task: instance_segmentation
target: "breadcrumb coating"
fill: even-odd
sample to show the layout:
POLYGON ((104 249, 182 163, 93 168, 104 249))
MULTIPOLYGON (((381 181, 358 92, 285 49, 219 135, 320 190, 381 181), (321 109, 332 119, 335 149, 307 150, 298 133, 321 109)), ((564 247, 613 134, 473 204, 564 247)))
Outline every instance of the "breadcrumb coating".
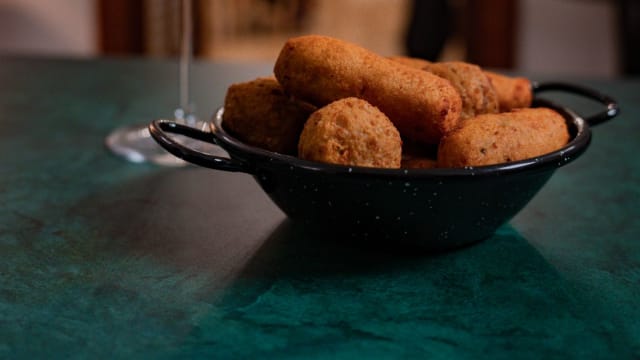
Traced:
POLYGON ((488 165, 516 161, 531 158, 557 150, 566 144, 570 137, 565 120, 559 113, 547 108, 529 108, 514 110, 510 112, 495 114, 485 114, 466 120, 461 127, 447 134, 442 140, 438 149, 438 167, 459 167, 488 165))
POLYGON ((275 152, 295 155, 299 136, 308 117, 316 108, 309 104, 293 99, 285 93, 275 78, 270 77, 256 79, 252 81, 234 84, 228 88, 224 105, 223 124, 227 130, 239 139, 251 145, 275 152))
POLYGON ((443 135, 457 126, 460 120, 461 97, 449 81, 425 71, 407 66, 381 56, 354 44, 325 36, 309 35, 289 39, 282 48, 274 68, 275 76, 282 85, 286 92, 320 107, 342 98, 353 97, 364 99, 385 113, 404 137, 429 144, 437 144, 443 135))
POLYGON ((327 163, 355 166, 386 168, 400 168, 402 145, 400 134, 385 114, 375 107, 364 100, 352 97, 338 100, 318 110, 311 115, 305 125, 299 140, 298 150, 299 158, 327 163))

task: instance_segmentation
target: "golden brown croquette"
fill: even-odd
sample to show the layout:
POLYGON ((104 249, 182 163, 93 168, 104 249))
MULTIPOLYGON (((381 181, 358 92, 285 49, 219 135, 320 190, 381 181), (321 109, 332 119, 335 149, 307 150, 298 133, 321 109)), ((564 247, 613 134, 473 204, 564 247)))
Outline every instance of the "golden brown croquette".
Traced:
POLYGON ((356 166, 386 168, 400 168, 402 143, 399 133, 387 116, 374 106, 364 100, 356 98, 344 98, 319 109, 310 116, 303 129, 298 146, 299 158, 327 163, 356 166))
POLYGON ((444 134, 457 126, 460 120, 461 102, 460 96, 450 82, 430 73, 395 62, 354 44, 325 36, 309 35, 289 39, 283 47, 277 59, 274 69, 274 73, 286 92, 318 106, 323 106, 339 99, 353 97, 364 99, 384 112, 404 137, 430 144, 436 144, 444 134))
POLYGON ((515 110, 505 113, 480 115, 467 120, 457 129, 447 134, 442 140, 438 149, 438 167, 459 167, 488 165, 516 161, 534 157, 554 151, 565 145, 569 139, 569 135, 565 120, 559 113, 547 108, 529 108, 515 110))
POLYGON ((259 78, 252 81, 234 84, 229 87, 225 98, 223 118, 223 124, 228 131, 239 139, 251 145, 276 152, 295 155, 299 136, 307 118, 315 109, 315 107, 292 98, 285 94, 275 78, 259 78))

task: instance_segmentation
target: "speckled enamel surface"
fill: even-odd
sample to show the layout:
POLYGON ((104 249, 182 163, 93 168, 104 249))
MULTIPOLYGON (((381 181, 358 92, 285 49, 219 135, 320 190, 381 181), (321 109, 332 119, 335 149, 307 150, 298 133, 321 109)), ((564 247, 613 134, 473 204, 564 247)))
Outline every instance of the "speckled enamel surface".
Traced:
MULTIPOLYGON (((114 127, 170 116, 177 101, 176 63, 160 61, 118 60, 91 61, 0 59, 0 318, 0 357, 5 358, 368 358, 424 358, 441 359, 640 358, 640 162, 640 81, 581 81, 618 99, 623 113, 616 119, 593 129, 593 142, 585 155, 558 171, 522 212, 487 240, 454 252, 427 254, 406 247, 372 245, 362 238, 328 238, 289 222, 249 175, 193 167, 164 168, 126 163, 105 151, 103 139, 114 127)), ((199 114, 209 114, 221 104, 227 84, 270 74, 270 65, 259 66, 197 63, 194 70, 196 101, 199 114)), ((591 109, 576 100, 566 98, 567 105, 591 109)))

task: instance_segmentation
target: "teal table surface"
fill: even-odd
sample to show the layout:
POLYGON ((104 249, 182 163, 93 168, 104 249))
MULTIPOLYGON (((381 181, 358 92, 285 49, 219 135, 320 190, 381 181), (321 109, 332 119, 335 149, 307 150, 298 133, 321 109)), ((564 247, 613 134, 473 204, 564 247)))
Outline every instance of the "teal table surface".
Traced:
MULTIPOLYGON (((0 334, 0 358, 357 358, 503 359, 578 358, 640 358, 640 79, 570 79, 600 90, 619 100, 622 115, 593 129, 594 138, 585 155, 559 170, 525 209, 487 240, 459 250, 435 255, 406 251, 396 244, 384 246, 322 238, 290 223, 248 174, 229 173, 196 167, 169 168, 128 163, 108 153, 103 140, 115 127, 171 116, 178 98, 176 61, 123 59, 90 60, 7 58, 0 60, 0 334)), ((270 64, 195 63, 193 92, 200 116, 207 117, 222 103, 227 85, 272 73, 270 64)), ((564 99, 579 112, 592 110, 577 99, 564 99)))

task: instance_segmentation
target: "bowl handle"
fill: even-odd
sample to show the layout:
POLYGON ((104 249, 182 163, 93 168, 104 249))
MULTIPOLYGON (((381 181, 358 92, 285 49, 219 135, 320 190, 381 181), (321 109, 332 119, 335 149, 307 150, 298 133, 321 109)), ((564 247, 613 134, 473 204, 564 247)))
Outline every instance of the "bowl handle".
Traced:
POLYGON ((160 119, 154 121, 149 124, 148 128, 151 135, 162 147, 172 154, 188 162, 205 167, 232 172, 243 172, 250 173, 249 169, 240 161, 233 159, 216 156, 195 150, 181 144, 168 135, 167 133, 179 134, 194 139, 216 145, 218 145, 212 133, 203 131, 195 128, 177 123, 174 121, 160 119))
POLYGON ((606 109, 593 115, 583 118, 591 127, 607 121, 618 115, 619 111, 619 107, 616 100, 593 89, 579 85, 560 82, 546 82, 540 83, 532 82, 532 89, 535 94, 546 91, 564 91, 576 95, 580 95, 596 101, 606 106, 606 109))

